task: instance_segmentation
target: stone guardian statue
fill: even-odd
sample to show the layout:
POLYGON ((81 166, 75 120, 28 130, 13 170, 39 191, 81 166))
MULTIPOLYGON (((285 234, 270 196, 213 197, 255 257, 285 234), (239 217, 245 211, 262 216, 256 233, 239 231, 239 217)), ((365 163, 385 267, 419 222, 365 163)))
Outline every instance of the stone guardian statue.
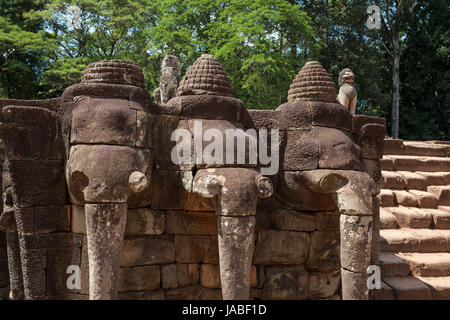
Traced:
POLYGON ((340 88, 339 93, 337 97, 337 101, 348 109, 352 115, 355 115, 356 106, 357 98, 357 92, 354 86, 354 74, 351 69, 345 68, 340 72, 339 77, 339 84, 340 88))
POLYGON ((175 55, 166 54, 163 59, 161 65, 161 74, 159 87, 154 90, 154 96, 157 103, 161 105, 165 105, 171 98, 175 97, 179 81, 180 81, 180 63, 178 57, 174 56, 175 55))

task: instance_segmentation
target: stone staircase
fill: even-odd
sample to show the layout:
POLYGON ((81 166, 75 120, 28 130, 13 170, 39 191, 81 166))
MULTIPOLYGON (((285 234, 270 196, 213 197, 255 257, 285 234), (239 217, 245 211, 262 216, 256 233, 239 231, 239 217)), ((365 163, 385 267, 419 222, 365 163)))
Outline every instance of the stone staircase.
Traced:
POLYGON ((376 299, 396 299, 400 300, 409 299, 450 299, 450 142, 435 141, 423 142, 410 142, 388 138, 385 142, 384 156, 381 163, 382 175, 382 187, 380 195, 380 261, 382 276, 382 290, 377 290, 376 299))

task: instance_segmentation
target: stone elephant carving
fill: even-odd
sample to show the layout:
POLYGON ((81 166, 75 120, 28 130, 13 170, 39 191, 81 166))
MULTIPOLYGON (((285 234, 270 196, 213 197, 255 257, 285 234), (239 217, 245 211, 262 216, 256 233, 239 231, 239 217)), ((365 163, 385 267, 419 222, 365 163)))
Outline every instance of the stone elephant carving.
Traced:
POLYGON ((90 64, 84 73, 82 82, 66 89, 56 103, 45 108, 33 106, 8 106, 3 109, 2 137, 5 141, 15 207, 15 217, 18 227, 25 298, 30 299, 47 296, 49 282, 45 273, 46 265, 45 258, 55 246, 70 246, 80 242, 79 236, 70 233, 70 209, 68 203, 84 206, 86 215, 87 242, 89 261, 89 295, 91 299, 115 299, 117 295, 117 286, 122 244, 128 207, 147 207, 150 200, 152 160, 150 129, 146 120, 151 106, 150 97, 144 89, 142 71, 134 64, 122 61, 111 61, 90 64), (43 227, 35 222, 46 218, 49 225, 43 227), (61 218, 60 227, 54 227, 59 223, 57 216, 61 218))

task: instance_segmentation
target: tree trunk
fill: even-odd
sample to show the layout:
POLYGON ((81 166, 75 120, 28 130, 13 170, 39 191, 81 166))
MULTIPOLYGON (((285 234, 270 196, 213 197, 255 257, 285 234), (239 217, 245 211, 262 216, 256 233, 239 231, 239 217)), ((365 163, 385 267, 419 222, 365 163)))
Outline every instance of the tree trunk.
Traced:
POLYGON ((392 41, 394 50, 393 55, 393 85, 392 108, 391 131, 392 138, 398 138, 399 130, 399 94, 400 76, 399 78, 400 60, 401 52, 399 40, 399 33, 395 32, 392 37, 392 41))

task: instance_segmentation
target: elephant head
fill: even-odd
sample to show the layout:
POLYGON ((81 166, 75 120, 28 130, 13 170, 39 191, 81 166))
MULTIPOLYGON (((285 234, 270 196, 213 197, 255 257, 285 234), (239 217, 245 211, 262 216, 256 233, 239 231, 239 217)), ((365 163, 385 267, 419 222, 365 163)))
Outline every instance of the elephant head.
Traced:
POLYGON ((116 96, 124 86, 135 91, 143 90, 143 77, 139 68, 134 64, 120 61, 100 62, 89 65, 84 73, 81 88, 69 88, 69 93, 73 96, 75 91, 78 95, 73 97, 70 126, 70 146, 66 172, 66 178, 71 203, 85 206, 89 267, 89 289, 90 299, 116 299, 122 245, 124 234, 128 207, 144 207, 149 205, 152 158, 149 139, 143 138, 142 132, 150 128, 141 128, 145 125, 152 125, 145 121, 137 121, 148 116, 146 103, 131 102, 128 96, 116 96), (103 95, 90 96, 86 86, 99 85, 104 81, 108 84, 103 86, 103 95), (116 67, 117 75, 110 75, 111 64, 116 67), (125 83, 114 84, 118 78, 125 83))
MULTIPOLYGON (((189 69, 181 81, 177 96, 167 102, 167 108, 175 110, 181 106, 181 115, 185 115, 184 126, 188 136, 193 135, 196 168, 191 189, 193 193, 205 198, 215 198, 218 232, 219 260, 223 299, 248 299, 250 294, 250 274, 254 248, 254 234, 257 199, 269 197, 273 192, 273 187, 270 179, 261 175, 257 169, 257 163, 249 158, 257 154, 257 150, 249 151, 254 146, 245 138, 249 138, 243 130, 247 124, 244 120, 249 116, 243 103, 232 95, 231 84, 222 67, 211 55, 204 54, 189 69), (230 139, 234 142, 231 147, 228 143, 230 139), (195 131, 202 131, 199 136, 195 131), (207 154, 202 151, 213 151, 207 154)), ((191 144, 185 150, 191 150, 191 144)))

